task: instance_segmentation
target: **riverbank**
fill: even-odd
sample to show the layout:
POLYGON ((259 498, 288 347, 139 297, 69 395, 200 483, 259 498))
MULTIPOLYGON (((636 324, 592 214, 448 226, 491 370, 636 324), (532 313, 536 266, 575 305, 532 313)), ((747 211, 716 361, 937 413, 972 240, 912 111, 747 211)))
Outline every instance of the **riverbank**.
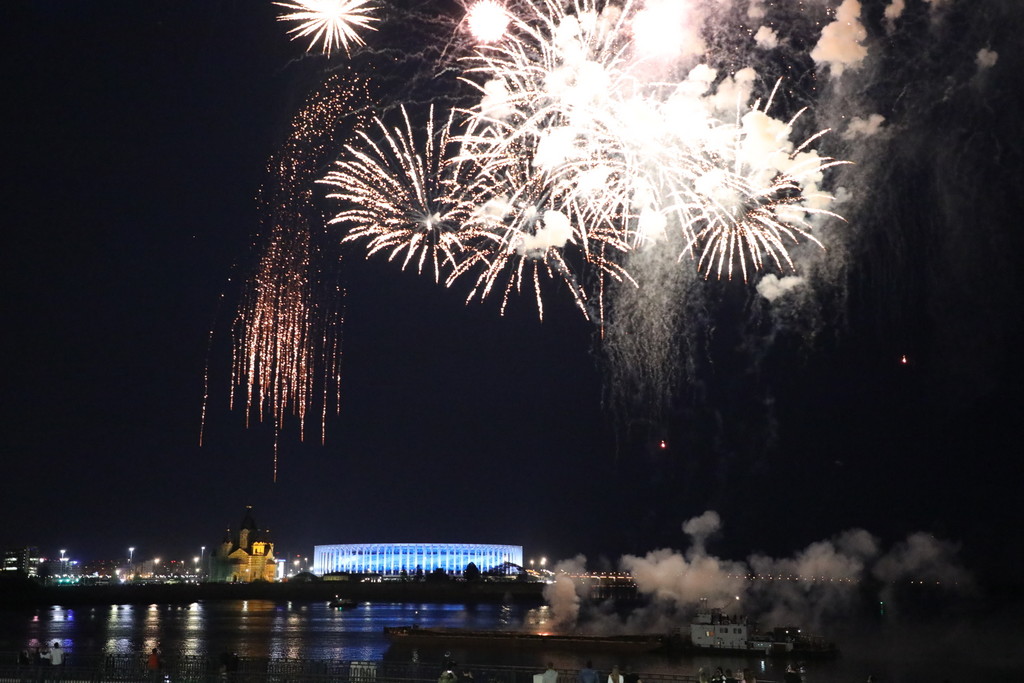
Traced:
POLYGON ((186 604, 199 601, 244 600, 300 601, 313 602, 330 600, 336 596, 357 601, 443 603, 541 603, 544 584, 528 582, 428 582, 404 581, 371 583, 367 582, 333 581, 234 584, 220 583, 180 584, 127 584, 80 586, 42 586, 31 581, 5 581, 0 584, 0 608, 34 607, 56 605, 186 604))

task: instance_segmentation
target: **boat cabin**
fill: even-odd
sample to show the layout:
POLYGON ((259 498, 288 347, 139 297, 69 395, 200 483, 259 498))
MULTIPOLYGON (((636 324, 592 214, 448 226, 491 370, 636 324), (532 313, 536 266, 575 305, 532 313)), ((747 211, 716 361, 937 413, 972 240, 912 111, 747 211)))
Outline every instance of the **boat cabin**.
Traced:
POLYGON ((745 650, 751 649, 751 635, 756 627, 744 616, 730 616, 723 613, 721 609, 701 607, 690 626, 691 643, 696 647, 701 648, 732 649, 745 650))

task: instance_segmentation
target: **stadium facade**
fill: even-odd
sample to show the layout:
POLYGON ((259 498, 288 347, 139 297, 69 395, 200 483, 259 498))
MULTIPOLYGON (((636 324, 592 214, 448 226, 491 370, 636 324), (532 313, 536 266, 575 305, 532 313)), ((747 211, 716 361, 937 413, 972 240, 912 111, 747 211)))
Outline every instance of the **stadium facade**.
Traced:
POLYGON ((461 575, 469 563, 473 563, 483 573, 509 563, 522 566, 523 546, 511 545, 451 543, 369 543, 355 544, 315 545, 313 573, 319 575, 335 572, 380 574, 386 576, 414 575, 419 568, 426 575, 440 568, 450 574, 461 575))

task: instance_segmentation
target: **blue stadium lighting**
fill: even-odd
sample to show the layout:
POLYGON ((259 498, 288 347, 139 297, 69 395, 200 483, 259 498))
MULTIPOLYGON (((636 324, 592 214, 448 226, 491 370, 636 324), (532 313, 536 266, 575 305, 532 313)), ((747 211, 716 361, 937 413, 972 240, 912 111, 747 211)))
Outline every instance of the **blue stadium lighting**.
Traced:
POLYGON ((523 546, 504 545, 452 543, 375 543, 362 544, 318 545, 314 547, 313 573, 319 575, 335 572, 379 574, 383 576, 399 576, 404 572, 411 576, 420 568, 425 575, 439 568, 454 575, 461 575, 469 563, 473 562, 482 573, 508 563, 522 566, 523 546))

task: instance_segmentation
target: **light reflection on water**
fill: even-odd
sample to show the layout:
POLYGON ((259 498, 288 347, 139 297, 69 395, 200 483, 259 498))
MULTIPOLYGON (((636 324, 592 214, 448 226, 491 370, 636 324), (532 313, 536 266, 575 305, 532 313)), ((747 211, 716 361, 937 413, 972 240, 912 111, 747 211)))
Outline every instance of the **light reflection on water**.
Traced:
POLYGON ((576 652, 496 649, 489 652, 478 647, 471 650, 446 645, 411 647, 404 645, 393 647, 382 631, 386 626, 459 627, 474 629, 523 629, 543 632, 550 626, 550 608, 529 609, 515 605, 478 605, 394 603, 364 603, 350 610, 332 609, 323 602, 279 602, 252 600, 166 605, 73 608, 53 607, 14 613, 0 613, 0 651, 16 651, 28 645, 59 640, 67 653, 144 654, 159 645, 166 657, 187 656, 218 658, 223 652, 234 652, 243 657, 422 662, 439 664, 448 649, 457 662, 473 666, 510 665, 542 669, 550 660, 557 668, 577 669, 588 657, 599 670, 608 672, 613 664, 648 673, 694 673, 699 666, 710 666, 712 659, 670 662, 659 656, 638 656, 629 661, 610 653, 581 654, 576 652))
MULTIPOLYGON (((325 602, 277 602, 253 600, 197 603, 182 605, 63 607, 0 611, 0 653, 13 653, 23 648, 58 641, 68 654, 143 654, 159 644, 167 657, 184 655, 215 658, 228 651, 244 657, 388 661, 440 663, 446 647, 391 646, 382 629, 387 626, 460 627, 475 629, 509 629, 546 630, 551 613, 545 608, 529 610, 521 606, 395 603, 365 603, 347 611, 329 608, 325 602)), ((807 683, 864 679, 871 671, 894 683, 909 683, 924 680, 1024 680, 1017 647, 1021 633, 1017 611, 1012 621, 1002 618, 987 631, 962 621, 919 624, 896 623, 846 632, 839 639, 844 651, 838 661, 808 662, 807 683)), ((586 654, 560 651, 459 649, 452 647, 451 653, 458 662, 473 666, 511 665, 541 669, 549 660, 562 669, 578 669, 588 657, 599 671, 608 671, 613 664, 648 674, 667 673, 693 674, 701 667, 753 668, 769 680, 781 681, 785 662, 736 656, 696 655, 670 658, 660 655, 641 655, 626 660, 612 653, 586 654)), ((986 626, 992 626, 992 615, 986 614, 986 626)))
POLYGON ((0 650, 13 651, 47 642, 60 641, 67 653, 145 654, 158 645, 167 656, 218 656, 224 652, 235 652, 244 657, 278 657, 353 660, 381 660, 390 644, 383 632, 383 627, 413 624, 421 626, 463 626, 471 628, 512 628, 526 621, 526 609, 512 605, 460 605, 396 603, 365 603, 353 609, 341 610, 328 607, 325 602, 277 602, 261 600, 198 602, 188 605, 123 605, 96 607, 53 607, 0 613, 0 650))

